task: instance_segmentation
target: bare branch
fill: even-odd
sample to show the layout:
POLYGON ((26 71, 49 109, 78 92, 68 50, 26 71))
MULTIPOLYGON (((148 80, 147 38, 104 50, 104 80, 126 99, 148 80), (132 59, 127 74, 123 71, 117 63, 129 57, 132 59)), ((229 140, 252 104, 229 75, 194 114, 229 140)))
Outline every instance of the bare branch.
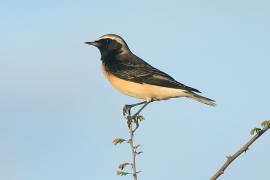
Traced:
POLYGON ((134 142, 134 134, 137 129, 138 129, 139 125, 139 120, 140 122, 142 118, 143 120, 143 116, 139 115, 139 114, 143 108, 142 108, 132 116, 131 116, 129 112, 127 117, 126 117, 129 130, 129 138, 128 142, 130 145, 131 153, 132 157, 132 161, 131 165, 132 169, 132 173, 134 180, 137 180, 137 174, 142 171, 138 171, 137 173, 136 166, 136 156, 142 153, 143 152, 137 152, 137 150, 140 145, 135 145, 134 142), (135 128, 134 126, 135 124, 135 128))
POLYGON ((134 145, 133 139, 134 137, 134 132, 136 131, 137 127, 134 129, 133 130, 133 126, 132 121, 131 124, 127 127, 129 127, 129 141, 128 141, 130 145, 131 153, 132 157, 132 161, 131 165, 132 169, 132 174, 134 178, 134 180, 137 180, 136 162, 136 155, 137 155, 135 146, 134 145))
POLYGON ((220 176, 223 174, 230 164, 244 152, 246 152, 253 143, 263 134, 270 128, 270 121, 265 121, 262 123, 263 129, 258 128, 254 128, 251 132, 251 134, 254 133, 256 133, 251 139, 236 152, 232 155, 227 157, 227 159, 223 165, 221 167, 210 179, 211 180, 215 180, 220 176))
POLYGON ((137 180, 137 174, 138 174, 142 171, 137 171, 136 166, 136 157, 142 153, 142 151, 138 151, 138 147, 139 149, 140 145, 135 145, 134 142, 134 134, 139 127, 139 122, 141 122, 144 118, 143 116, 139 114, 148 104, 152 102, 153 101, 148 102, 144 101, 145 102, 142 102, 130 105, 125 105, 123 109, 123 114, 124 116, 127 120, 127 124, 129 132, 129 136, 128 139, 119 138, 115 138, 113 141, 113 142, 115 145, 120 144, 125 141, 128 143, 129 143, 131 151, 132 159, 131 163, 126 162, 119 165, 118 168, 122 171, 117 171, 117 174, 123 176, 130 174, 132 175, 134 180, 137 180), (135 106, 141 105, 142 103, 143 105, 137 112, 132 115, 131 114, 131 108, 135 106), (123 171, 124 168, 130 164, 132 171, 131 173, 123 171))

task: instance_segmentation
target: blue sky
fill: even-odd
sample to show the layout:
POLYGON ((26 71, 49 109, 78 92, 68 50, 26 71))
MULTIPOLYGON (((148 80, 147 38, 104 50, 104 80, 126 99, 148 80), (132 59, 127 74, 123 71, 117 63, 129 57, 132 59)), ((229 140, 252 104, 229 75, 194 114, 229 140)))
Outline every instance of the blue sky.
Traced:
MULTIPOLYGON (((111 87, 100 72, 100 55, 97 49, 86 45, 82 42, 93 40, 104 34, 113 33, 122 35, 133 52, 154 66, 166 72, 182 83, 201 90, 205 96, 216 99, 218 106, 213 108, 188 99, 175 99, 151 104, 143 113, 146 119, 137 133, 135 141, 142 145, 143 154, 138 158, 138 169, 143 171, 139 176, 139 180, 154 179, 208 179, 224 161, 226 156, 234 152, 250 138, 249 131, 264 120, 269 119, 269 91, 270 43, 269 1, 196 0, 186 1, 135 1, 36 1, 1 1, 0 14, 1 21, 0 100, 0 180, 66 180, 131 179, 131 177, 120 177, 116 175, 117 165, 130 159, 129 145, 114 146, 111 142, 114 137, 126 137, 127 128, 121 113, 124 104, 137 102, 138 100, 124 96, 111 87)), ((267 179, 270 159, 268 155, 270 147, 269 133, 266 133, 251 149, 232 164, 221 179, 267 179)))

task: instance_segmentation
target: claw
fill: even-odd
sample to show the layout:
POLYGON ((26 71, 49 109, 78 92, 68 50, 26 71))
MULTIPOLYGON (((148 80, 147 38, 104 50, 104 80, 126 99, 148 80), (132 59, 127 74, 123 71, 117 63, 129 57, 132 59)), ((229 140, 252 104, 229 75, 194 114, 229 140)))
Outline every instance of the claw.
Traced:
POLYGON ((135 126, 134 132, 138 127, 139 129, 139 121, 141 121, 141 115, 137 114, 135 114, 132 116, 132 120, 133 118, 135 125, 136 123, 136 128, 135 126))
POLYGON ((127 118, 127 123, 129 128, 131 128, 132 121, 133 122, 134 122, 136 126, 134 130, 136 130, 139 126, 139 120, 140 122, 142 117, 143 116, 139 115, 136 114, 132 116, 128 115, 127 118))
POLYGON ((139 121, 136 119, 134 119, 136 125, 135 130, 139 128, 139 121))
POLYGON ((130 115, 131 106, 129 105, 125 105, 123 108, 123 116, 130 115))

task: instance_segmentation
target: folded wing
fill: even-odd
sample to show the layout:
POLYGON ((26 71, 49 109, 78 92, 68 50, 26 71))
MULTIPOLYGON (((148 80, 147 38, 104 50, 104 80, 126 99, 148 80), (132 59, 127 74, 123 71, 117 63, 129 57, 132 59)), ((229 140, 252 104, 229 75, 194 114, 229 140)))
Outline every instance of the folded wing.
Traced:
POLYGON ((137 59, 126 61, 113 61, 118 63, 117 64, 111 65, 110 70, 111 73, 118 77, 122 79, 129 80, 133 82, 139 83, 143 84, 143 83, 160 86, 164 87, 182 89, 191 92, 195 92, 200 93, 200 91, 191 87, 190 87, 178 82, 170 76, 167 74, 153 67, 138 57, 132 57, 137 59))

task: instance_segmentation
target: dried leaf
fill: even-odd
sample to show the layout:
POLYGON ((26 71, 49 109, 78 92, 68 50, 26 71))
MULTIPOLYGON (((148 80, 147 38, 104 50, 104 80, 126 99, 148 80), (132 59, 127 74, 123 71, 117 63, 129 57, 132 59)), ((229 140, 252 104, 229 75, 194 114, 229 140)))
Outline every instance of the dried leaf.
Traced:
POLYGON ((140 147, 141 145, 140 144, 135 146, 134 145, 134 149, 136 149, 140 147))
POLYGON ((127 141, 125 139, 121 138, 115 138, 113 141, 114 146, 115 145, 120 144, 125 141, 127 141))
POLYGON ((261 124, 262 127, 270 127, 270 120, 265 120, 267 121, 263 121, 261 124))
POLYGON ((122 164, 121 164, 117 167, 122 170, 128 165, 130 165, 130 163, 124 163, 122 164))
POLYGON ((259 128, 253 128, 250 132, 251 135, 254 135, 256 132, 256 134, 260 132, 262 130, 259 128))
POLYGON ((130 173, 122 171, 117 171, 117 175, 125 176, 129 174, 130 174, 130 173))
POLYGON ((137 115, 136 118, 136 120, 139 120, 140 122, 144 120, 144 117, 141 115, 137 115))

